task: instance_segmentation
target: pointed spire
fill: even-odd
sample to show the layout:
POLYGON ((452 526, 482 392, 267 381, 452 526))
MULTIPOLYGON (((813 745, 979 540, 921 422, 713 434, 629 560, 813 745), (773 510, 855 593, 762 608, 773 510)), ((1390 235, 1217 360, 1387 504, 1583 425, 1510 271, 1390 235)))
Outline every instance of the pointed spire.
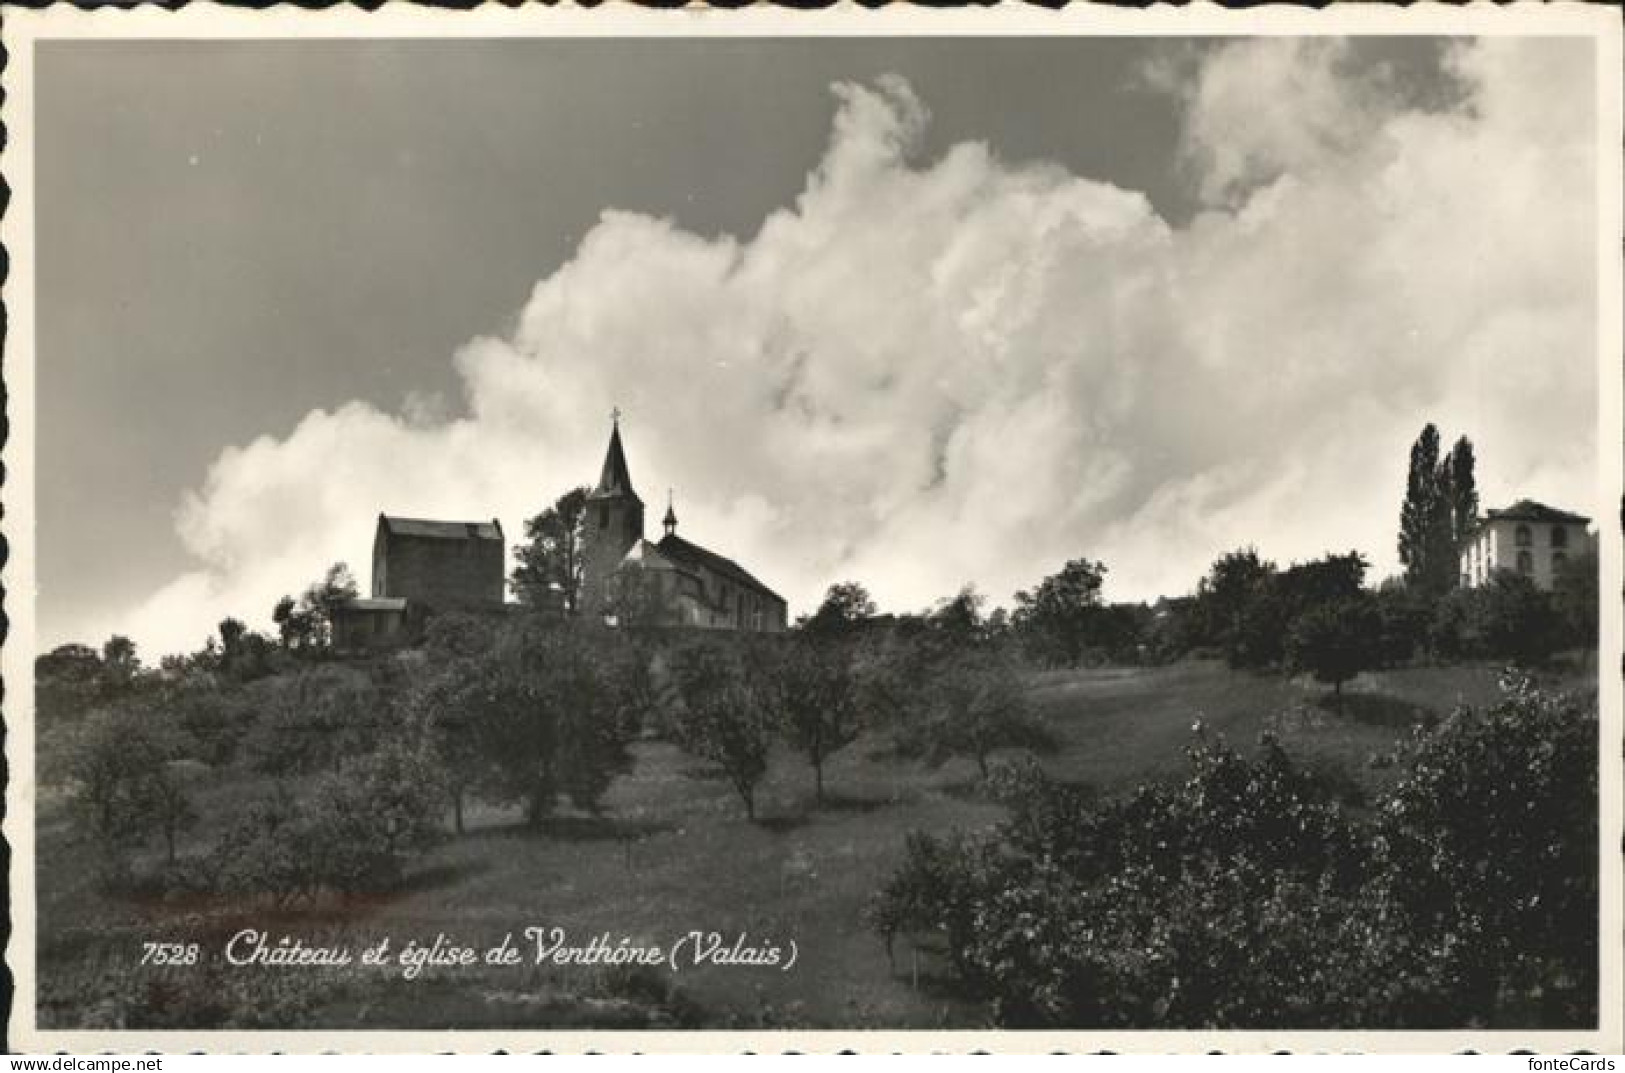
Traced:
POLYGON ((592 493, 596 497, 626 495, 636 498, 619 433, 619 423, 620 412, 617 407, 612 413, 612 433, 598 484, 592 493))
POLYGON ((663 521, 666 536, 673 535, 678 524, 674 509, 672 497, 672 490, 668 487, 668 508, 663 521))

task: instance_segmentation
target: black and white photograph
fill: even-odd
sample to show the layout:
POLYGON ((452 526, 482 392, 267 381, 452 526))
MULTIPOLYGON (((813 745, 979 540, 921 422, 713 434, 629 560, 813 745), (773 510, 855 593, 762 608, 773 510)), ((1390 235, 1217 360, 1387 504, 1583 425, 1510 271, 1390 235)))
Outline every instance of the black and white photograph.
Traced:
POLYGON ((978 1047, 1082 1047, 1099 1040, 1345 1039, 1357 1048, 1611 1050, 1620 1047, 1620 21, 1601 8, 1512 7, 1380 18, 1103 12, 524 12, 29 12, 6 27, 7 337, 5 656, 15 1048, 390 1049, 389 1041, 579 1039, 655 1051, 699 1032, 926 1050, 934 1034, 970 1032, 978 1047))

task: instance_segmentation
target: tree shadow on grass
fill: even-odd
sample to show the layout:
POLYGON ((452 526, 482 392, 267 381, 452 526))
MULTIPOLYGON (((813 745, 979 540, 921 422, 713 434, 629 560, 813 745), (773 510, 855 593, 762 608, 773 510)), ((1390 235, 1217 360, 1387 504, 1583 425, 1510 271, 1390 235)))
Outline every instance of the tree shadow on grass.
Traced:
POLYGON ((607 814, 597 815, 550 815, 534 826, 523 820, 478 828, 456 838, 460 841, 533 839, 574 842, 622 841, 642 839, 675 830, 674 823, 648 819, 621 817, 607 814))
POLYGON ((1431 708, 1398 698, 1376 693, 1359 693, 1345 692, 1340 699, 1334 694, 1328 692, 1316 701, 1316 706, 1332 715, 1368 725, 1389 728, 1407 728, 1417 725, 1431 727, 1439 723, 1439 715, 1431 708))
POLYGON ((489 871, 491 866, 483 861, 466 861, 461 862, 438 864, 408 872, 397 887, 388 893, 393 898, 455 886, 465 881, 489 871))
POLYGON ((806 812, 784 813, 768 816, 759 816, 753 821, 755 826, 769 833, 779 835, 791 832, 807 825, 811 821, 812 815, 806 812))
POLYGON ((817 811, 846 812, 865 814, 900 803, 899 799, 892 797, 873 798, 826 792, 821 805, 809 805, 817 811))

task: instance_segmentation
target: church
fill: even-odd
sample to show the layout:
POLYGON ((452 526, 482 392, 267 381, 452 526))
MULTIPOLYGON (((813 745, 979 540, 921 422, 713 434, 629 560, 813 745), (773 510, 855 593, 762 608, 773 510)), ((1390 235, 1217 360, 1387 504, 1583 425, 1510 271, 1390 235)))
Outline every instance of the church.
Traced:
MULTIPOLYGON (((736 562, 678 536, 674 506, 668 501, 661 540, 652 543, 644 538, 644 504, 633 488, 615 415, 600 479, 588 497, 582 524, 582 573, 577 607, 614 625, 780 632, 787 628, 787 603, 736 562)), ((378 514, 372 552, 371 595, 350 600, 333 617, 333 643, 339 651, 360 652, 410 643, 433 614, 448 611, 499 613, 512 606, 505 603, 504 537, 500 521, 450 521, 399 517, 378 514)))
POLYGON ((583 571, 578 605, 584 614, 603 615, 606 622, 762 632, 782 632, 787 626, 787 602, 736 562, 679 536, 674 505, 669 502, 662 524, 664 534, 657 543, 644 538, 644 505, 633 486, 621 439, 617 414, 599 479, 587 498, 583 527, 583 571))

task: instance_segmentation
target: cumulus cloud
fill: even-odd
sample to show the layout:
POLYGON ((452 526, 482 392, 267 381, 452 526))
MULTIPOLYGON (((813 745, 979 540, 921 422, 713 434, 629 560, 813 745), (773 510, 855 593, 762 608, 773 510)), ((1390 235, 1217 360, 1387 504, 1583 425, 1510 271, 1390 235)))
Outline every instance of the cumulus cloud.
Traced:
POLYGON ((466 398, 454 418, 417 405, 398 415, 356 402, 308 415, 291 433, 225 451, 177 515, 180 534, 200 564, 114 623, 157 650, 194 646, 221 615, 257 613, 340 558, 364 570, 376 512, 502 520, 512 544, 525 517, 598 471, 611 406, 621 406, 633 477, 651 505, 673 486, 685 535, 739 559, 805 611, 834 580, 861 579, 890 608, 916 609, 970 581, 998 602, 1080 554, 1106 561, 1112 598, 1187 592, 1218 552, 1249 542, 1281 561, 1357 547, 1389 571, 1407 447, 1425 420, 1474 437, 1487 500, 1530 494, 1585 511, 1595 503, 1592 73, 1583 41, 1488 39, 1459 46, 1447 60, 1463 91, 1460 105, 1436 112, 1407 105, 1380 74, 1350 63, 1341 43, 1270 38, 1221 46, 1166 85, 1185 115, 1182 157, 1205 210, 1172 227, 1142 195, 1044 164, 1012 164, 969 142, 922 161, 928 108, 900 78, 839 87, 829 147, 794 203, 770 215, 753 238, 703 237, 645 215, 606 210, 569 262, 537 284, 509 336, 475 339, 454 356, 466 398))

